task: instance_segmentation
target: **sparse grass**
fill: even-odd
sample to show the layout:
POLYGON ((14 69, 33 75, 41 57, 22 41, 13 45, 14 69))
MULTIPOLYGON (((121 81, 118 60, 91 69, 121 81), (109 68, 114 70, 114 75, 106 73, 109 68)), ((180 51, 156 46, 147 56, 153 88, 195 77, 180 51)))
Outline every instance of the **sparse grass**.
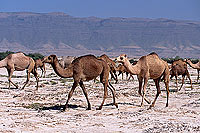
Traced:
POLYGON ((51 84, 49 82, 45 82, 42 84, 51 84))
POLYGON ((191 86, 185 86, 185 88, 191 88, 191 86))
POLYGON ((31 109, 37 109, 35 110, 42 108, 43 106, 43 104, 39 103, 34 103, 32 104, 23 106, 24 108, 31 109))
POLYGON ((9 77, 6 75, 1 75, 0 73, 0 77, 9 77))
POLYGON ((59 84, 57 82, 51 80, 50 82, 52 85, 59 84))
POLYGON ((75 81, 74 80, 70 78, 70 79, 65 78, 61 78, 60 81, 62 83, 71 82, 75 81))
POLYGON ((56 77, 58 76, 54 73, 50 73, 50 74, 45 77, 47 78, 56 77))

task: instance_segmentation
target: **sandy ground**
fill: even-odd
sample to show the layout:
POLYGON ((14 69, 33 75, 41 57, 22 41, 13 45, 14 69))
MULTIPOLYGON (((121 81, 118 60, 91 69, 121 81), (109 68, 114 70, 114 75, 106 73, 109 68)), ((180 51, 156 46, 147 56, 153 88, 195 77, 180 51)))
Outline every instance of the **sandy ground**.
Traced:
MULTIPOLYGON (((86 110, 87 106, 87 103, 81 89, 77 87, 69 103, 70 107, 64 112, 60 112, 61 105, 64 105, 66 101, 68 93, 73 83, 73 79, 62 79, 55 74, 52 68, 48 67, 47 71, 46 78, 41 78, 39 83, 40 87, 38 91, 35 91, 35 87, 36 83, 33 74, 29 85, 23 90, 13 88, 8 89, 7 73, 6 69, 2 68, 0 70, 0 132, 78 132, 124 132, 142 132, 146 133, 151 132, 200 132, 200 83, 196 83, 197 74, 196 70, 189 68, 193 84, 193 91, 190 87, 188 78, 181 91, 175 93, 175 80, 170 80, 170 88, 169 107, 165 108, 166 100, 166 93, 164 83, 160 83, 162 92, 158 99, 154 108, 148 110, 149 105, 145 102, 144 107, 140 107, 141 99, 138 93, 138 82, 135 77, 134 81, 121 80, 121 77, 119 77, 120 80, 118 84, 114 84, 114 81, 111 81, 116 90, 117 96, 117 102, 119 106, 118 110, 115 106, 111 105, 112 101, 111 93, 109 90, 109 96, 106 100, 102 110, 95 110, 101 104, 103 95, 103 87, 99 82, 95 83, 93 81, 85 82, 89 97, 92 106, 92 110, 86 110)), ((21 72, 14 72, 14 77, 11 79, 21 87, 22 87, 26 79, 26 71, 21 72)), ((156 89, 153 81, 149 79, 147 91, 147 98, 153 101, 156 93, 156 89)))

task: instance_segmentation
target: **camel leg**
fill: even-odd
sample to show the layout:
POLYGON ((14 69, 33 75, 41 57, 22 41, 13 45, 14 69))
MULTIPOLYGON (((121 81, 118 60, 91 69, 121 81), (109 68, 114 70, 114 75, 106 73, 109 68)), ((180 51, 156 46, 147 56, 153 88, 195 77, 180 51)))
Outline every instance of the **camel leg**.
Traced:
POLYGON ((165 76, 165 80, 164 81, 166 89, 167 95, 167 100, 166 107, 168 107, 169 93, 169 80, 168 76, 165 76))
POLYGON ((157 92, 156 96, 153 102, 150 106, 149 108, 154 107, 156 101, 158 97, 161 92, 159 83, 160 81, 160 77, 159 79, 155 79, 154 81, 156 86, 157 92))
POLYGON ((118 77, 115 70, 114 72, 113 72, 113 73, 115 77, 116 83, 115 81, 115 85, 118 81, 118 77))
MULTIPOLYGON (((138 77, 139 84, 139 88, 138 92, 140 96, 143 96, 142 93, 142 86, 143 78, 142 77, 138 77)), ((148 99, 147 100, 145 96, 144 95, 144 100, 149 104, 151 103, 148 99)))
POLYGON ((42 73, 40 77, 41 79, 44 71, 42 67, 40 67, 40 68, 42 72, 42 73))
POLYGON ((134 81, 134 78, 132 74, 130 74, 130 76, 128 80, 130 80, 132 78, 134 81))
POLYGON ((179 90, 180 91, 184 83, 185 75, 182 75, 182 82, 181 86, 179 90))
POLYGON ((200 70, 197 70, 198 75, 197 78, 197 84, 199 79, 199 74, 200 70))
POLYGON ((126 71, 126 80, 128 80, 128 73, 126 71))
POLYGON ((38 89, 39 84, 38 86, 38 84, 39 80, 37 71, 35 71, 34 68, 31 72, 34 76, 36 80, 36 85, 37 83, 36 88, 37 91, 38 89))
POLYGON ((30 79, 30 73, 28 69, 27 72, 27 79, 23 87, 21 88, 24 89, 25 87, 28 83, 30 79))
POLYGON ((88 105, 88 106, 87 110, 91 110, 91 105, 88 98, 88 94, 87 93, 84 85, 82 81, 80 81, 79 84, 82 89, 87 101, 88 105))
POLYGON ((68 96, 68 98, 65 105, 63 109, 65 111, 66 108, 68 108, 68 103, 70 99, 71 98, 74 91, 78 84, 75 80, 74 82, 72 88, 69 93, 68 96))
POLYGON ((190 77, 190 75, 188 71, 188 69, 186 73, 186 74, 188 78, 190 81, 191 87, 191 91, 193 89, 192 86, 192 81, 190 77))
POLYGON ((44 63, 43 67, 44 75, 43 77, 45 78, 46 72, 46 68, 44 63))
POLYGON ((116 96, 115 89, 109 81, 109 83, 108 87, 111 91, 113 96, 113 105, 117 106, 115 107, 118 108, 118 104, 116 102, 115 98, 116 96))
POLYGON ((12 74, 13 76, 14 69, 7 69, 8 73, 9 78, 8 76, 9 86, 9 90, 10 88, 10 83, 11 83, 17 88, 18 88, 18 84, 17 86, 14 82, 11 81, 12 74))
POLYGON ((144 100, 146 92, 146 89, 147 85, 148 77, 145 77, 144 79, 143 92, 141 106, 145 105, 144 104, 144 100))
POLYGON ((104 95, 103 100, 100 106, 99 105, 99 109, 98 107, 97 110, 101 110, 107 96, 107 92, 108 94, 107 89, 107 83, 104 83, 104 95))
POLYGON ((178 84, 177 75, 175 75, 176 83, 176 87, 178 92, 178 84))
POLYGON ((108 83, 108 81, 105 77, 105 75, 100 75, 100 79, 102 84, 103 84, 104 88, 104 95, 103 100, 100 106, 99 105, 99 109, 98 107, 97 110, 101 110, 106 98, 108 93, 107 89, 108 83))
POLYGON ((117 83, 118 80, 117 79, 115 75, 114 75, 112 71, 110 71, 111 77, 112 78, 116 81, 115 83, 117 83))

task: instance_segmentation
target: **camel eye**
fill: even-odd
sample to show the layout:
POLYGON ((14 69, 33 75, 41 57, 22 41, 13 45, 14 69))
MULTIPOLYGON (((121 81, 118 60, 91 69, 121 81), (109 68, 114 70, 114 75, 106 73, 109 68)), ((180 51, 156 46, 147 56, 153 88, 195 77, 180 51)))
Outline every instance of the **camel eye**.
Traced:
POLYGON ((51 57, 48 57, 49 60, 51 60, 51 57))
POLYGON ((120 57, 120 60, 123 60, 123 57, 120 57))

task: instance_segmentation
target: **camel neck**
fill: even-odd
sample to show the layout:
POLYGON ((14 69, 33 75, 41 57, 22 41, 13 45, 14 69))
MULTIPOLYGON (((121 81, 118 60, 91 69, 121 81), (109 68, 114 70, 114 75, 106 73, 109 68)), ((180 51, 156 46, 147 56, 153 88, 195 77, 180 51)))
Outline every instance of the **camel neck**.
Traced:
POLYGON ((7 65, 6 59, 4 59, 0 61, 0 68, 8 66, 7 65))
POLYGON ((194 64, 190 61, 186 62, 194 69, 200 69, 200 65, 199 67, 198 63, 196 64, 194 64))
POLYGON ((54 70, 57 75, 63 78, 68 78, 73 76, 73 66, 71 65, 70 64, 67 68, 63 69, 59 63, 57 58, 55 59, 54 60, 54 61, 52 65, 52 66, 54 70))
POLYGON ((137 64, 133 66, 129 61, 128 58, 126 62, 124 62, 124 66, 129 70, 131 74, 136 75, 138 75, 140 72, 139 66, 138 62, 137 64))

